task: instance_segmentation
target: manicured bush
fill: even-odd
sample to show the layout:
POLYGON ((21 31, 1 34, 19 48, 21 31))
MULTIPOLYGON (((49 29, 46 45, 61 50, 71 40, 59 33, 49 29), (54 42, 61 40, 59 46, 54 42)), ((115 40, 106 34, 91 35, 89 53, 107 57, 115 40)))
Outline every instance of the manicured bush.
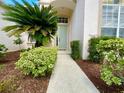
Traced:
POLYGON ((89 41, 89 49, 88 50, 89 54, 88 59, 93 62, 98 62, 96 63, 100 62, 100 58, 101 59, 99 54, 96 49, 97 44, 99 44, 100 40, 104 40, 115 39, 115 37, 97 37, 95 38, 91 38, 89 41))
POLYGON ((78 41, 72 41, 71 44, 71 56, 74 60, 78 60, 81 59, 80 50, 80 42, 78 41))
POLYGON ((101 55, 103 63, 101 70, 101 79, 105 81, 106 83, 106 84, 110 85, 114 84, 117 85, 121 85, 124 81, 124 39, 111 39, 109 40, 105 40, 107 41, 101 40, 100 42, 97 46, 97 50, 100 55, 101 55))
POLYGON ((16 68, 21 70, 25 75, 29 75, 29 74, 34 76, 35 77, 45 76, 52 72, 52 71, 54 67, 55 61, 56 63, 57 53, 57 48, 39 47, 41 48, 39 48, 31 49, 31 50, 24 52, 21 53, 20 58, 18 61, 17 63, 16 61, 16 68))
POLYGON ((4 46, 6 45, 0 44, 0 59, 4 56, 7 50, 8 49, 4 46))

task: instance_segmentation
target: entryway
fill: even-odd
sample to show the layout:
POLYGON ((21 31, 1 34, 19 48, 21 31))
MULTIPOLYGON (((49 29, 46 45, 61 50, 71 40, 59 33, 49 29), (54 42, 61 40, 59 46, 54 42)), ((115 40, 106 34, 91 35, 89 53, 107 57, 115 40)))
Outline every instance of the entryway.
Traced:
POLYGON ((48 88, 46 93, 100 93, 96 87, 94 85, 89 79, 86 75, 80 68, 72 58, 64 51, 60 51, 56 54, 58 54, 57 59, 57 61, 53 72, 51 76, 48 88))
POLYGON ((67 24, 60 24, 58 25, 57 38, 57 46, 58 46, 60 50, 66 50, 67 48, 67 24))

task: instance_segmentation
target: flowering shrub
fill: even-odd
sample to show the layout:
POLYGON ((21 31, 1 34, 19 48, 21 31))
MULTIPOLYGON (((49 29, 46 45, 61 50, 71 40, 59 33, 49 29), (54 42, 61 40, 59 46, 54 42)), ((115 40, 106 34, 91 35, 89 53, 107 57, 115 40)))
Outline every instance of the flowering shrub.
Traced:
POLYGON ((98 54, 99 52, 102 57, 103 64, 101 70, 101 79, 105 81, 106 83, 106 84, 110 85, 114 84, 117 85, 121 85, 124 81, 124 39, 114 39, 116 40, 111 39, 109 40, 104 41, 100 41, 100 42, 97 46, 97 48, 98 54))
POLYGON ((29 75, 30 74, 34 76, 34 77, 45 76, 50 73, 51 73, 54 67, 55 61, 56 63, 57 53, 57 48, 53 48, 39 47, 41 48, 37 48, 24 52, 21 53, 20 58, 18 61, 17 63, 16 61, 16 68, 20 69, 25 75, 29 75))
POLYGON ((98 45, 100 41, 103 40, 105 41, 111 39, 115 39, 115 37, 108 37, 104 36, 106 37, 95 37, 90 39, 89 42, 89 46, 88 50, 89 54, 88 59, 93 62, 99 63, 101 59, 101 57, 99 53, 96 48, 97 47, 97 43, 98 45))

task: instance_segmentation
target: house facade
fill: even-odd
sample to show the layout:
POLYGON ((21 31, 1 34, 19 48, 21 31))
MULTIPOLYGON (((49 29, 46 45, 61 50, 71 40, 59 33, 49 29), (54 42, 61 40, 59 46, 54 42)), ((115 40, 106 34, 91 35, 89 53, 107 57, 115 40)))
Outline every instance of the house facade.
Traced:
MULTIPOLYGON (((59 18, 57 35, 53 41, 53 46, 58 46, 59 48, 60 49, 70 51, 70 42, 74 40, 79 40, 80 42, 80 46, 82 57, 83 59, 87 59, 88 53, 88 42, 90 38, 100 36, 109 36, 124 37, 124 0, 40 0, 40 6, 44 5, 47 6, 51 4, 57 10, 59 18)), ((6 34, 5 32, 0 31, 0 43, 2 43, 6 45, 9 49, 10 51, 17 50, 18 50, 18 46, 14 45, 12 41, 13 41, 14 37, 9 38, 6 34)), ((24 42, 25 43, 21 46, 25 48, 26 48, 30 46, 28 39, 27 40, 28 35, 26 34, 24 34, 22 38, 24 42)), ((1 14, 0 16, 0 29, 4 26, 11 24, 1 19, 1 14)))
POLYGON ((46 6, 50 4, 57 10, 59 18, 58 28, 57 35, 57 41, 56 39, 58 45, 60 49, 65 49, 69 51, 70 51, 70 42, 74 40, 79 40, 80 42, 80 46, 82 57, 83 59, 87 59, 88 53, 88 40, 92 37, 100 35, 100 24, 101 4, 101 0, 41 0, 41 7, 42 5, 46 5, 46 6))

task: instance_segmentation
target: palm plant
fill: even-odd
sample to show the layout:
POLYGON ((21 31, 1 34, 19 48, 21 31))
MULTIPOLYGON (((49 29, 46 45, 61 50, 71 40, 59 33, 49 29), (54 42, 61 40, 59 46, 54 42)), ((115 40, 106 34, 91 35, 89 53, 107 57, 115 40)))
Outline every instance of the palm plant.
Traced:
POLYGON ((50 42, 52 37, 56 34, 57 28, 57 22, 58 20, 57 13, 52 6, 44 7, 43 5, 41 9, 40 9, 39 5, 33 2, 32 3, 32 4, 29 3, 24 0, 22 0, 23 4, 21 4, 15 0, 12 0, 14 4, 12 5, 5 4, 1 4, 0 6, 5 9, 5 13, 3 13, 3 19, 6 20, 10 21, 15 23, 15 25, 13 25, 7 26, 3 28, 3 31, 8 32, 9 36, 17 35, 17 36, 23 33, 24 32, 28 32, 30 37, 36 41, 36 42, 35 46, 38 47, 46 44, 50 42))

